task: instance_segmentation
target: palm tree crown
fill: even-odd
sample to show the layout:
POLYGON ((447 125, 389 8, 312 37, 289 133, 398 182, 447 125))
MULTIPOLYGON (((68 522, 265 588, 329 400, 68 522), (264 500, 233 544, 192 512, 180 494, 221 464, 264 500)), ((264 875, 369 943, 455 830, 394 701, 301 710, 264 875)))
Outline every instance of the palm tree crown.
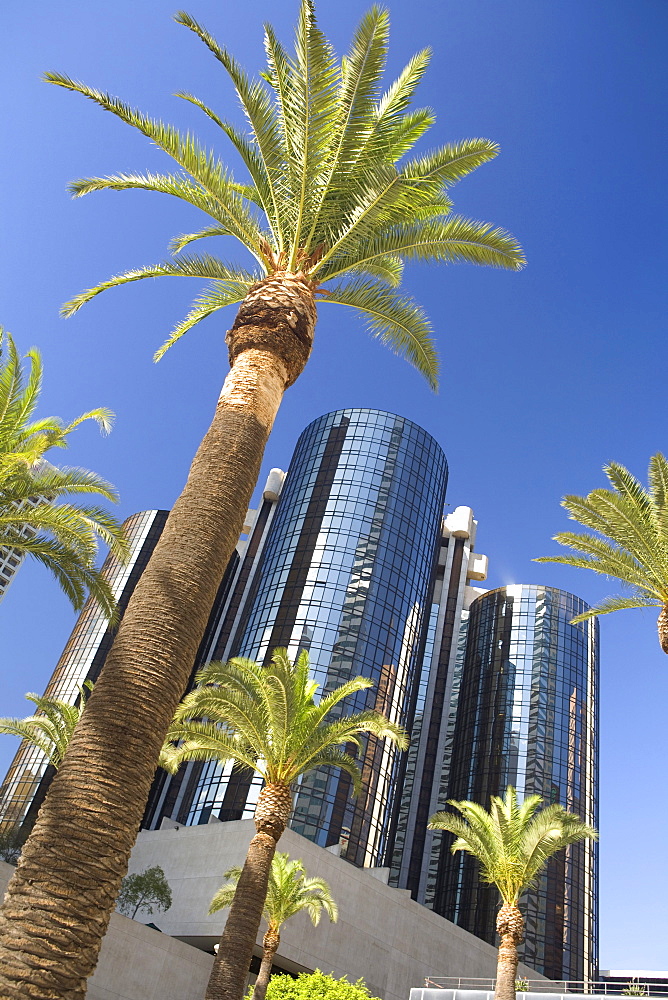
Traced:
POLYGON ((59 699, 30 693, 26 694, 26 699, 34 703, 39 713, 23 719, 13 718, 0 718, 0 733, 19 737, 34 746, 42 752, 50 765, 58 769, 65 754, 75 727, 84 710, 87 697, 93 687, 92 682, 87 681, 79 688, 80 694, 77 704, 73 705, 59 699))
POLYGON ((291 784, 306 771, 325 766, 340 768, 351 776, 356 792, 360 786, 360 768, 348 748, 362 748, 362 734, 372 734, 405 749, 408 741, 404 729, 372 709, 348 715, 341 714, 343 700, 373 685, 369 678, 357 677, 340 686, 316 702, 317 683, 309 677, 309 654, 303 650, 293 664, 284 649, 275 649, 269 666, 238 657, 227 663, 211 663, 197 674, 198 686, 185 697, 178 708, 160 762, 172 772, 185 760, 234 761, 239 767, 260 773, 265 782, 258 799, 254 820, 257 831, 250 844, 206 992, 206 1000, 241 1000, 256 935, 265 905, 276 845, 287 825, 292 808, 291 784))
POLYGON ((537 877, 552 855, 571 844, 586 838, 597 838, 597 832, 556 803, 538 811, 542 798, 537 795, 528 796, 519 804, 515 787, 508 786, 503 799, 492 795, 489 812, 476 802, 449 800, 448 804, 462 815, 441 811, 430 818, 429 828, 450 831, 456 838, 451 847, 452 854, 463 850, 478 860, 480 881, 497 886, 503 903, 497 915, 497 931, 501 939, 499 950, 495 1000, 515 1000, 515 988, 518 959, 517 947, 523 939, 524 923, 518 904, 522 892, 536 884, 537 877))
POLYGON ((390 740, 402 749, 407 747, 407 737, 403 728, 372 709, 332 719, 333 710, 346 698, 373 685, 369 678, 357 677, 336 688, 318 702, 314 698, 319 685, 309 677, 309 657, 304 650, 292 664, 285 649, 276 649, 268 667, 239 656, 226 663, 212 662, 197 674, 197 685, 183 700, 176 712, 162 757, 162 765, 173 771, 185 760, 233 760, 242 768, 258 772, 268 786, 288 786, 306 771, 325 766, 340 768, 350 775, 356 792, 360 786, 360 773, 356 760, 344 748, 351 743, 361 749, 361 735, 367 733, 390 740))
MULTIPOLYGON (((307 877, 303 862, 299 860, 290 861, 287 853, 277 852, 273 857, 263 915, 268 925, 263 941, 263 953, 261 965, 251 1000, 264 1000, 271 975, 273 960, 280 943, 280 929, 287 920, 303 911, 307 913, 315 927, 318 923, 324 910, 331 922, 338 920, 338 907, 331 894, 329 884, 321 877, 307 877)), ((231 880, 218 890, 210 904, 209 914, 231 906, 242 871, 242 867, 235 867, 225 872, 225 877, 231 880)))
MULTIPOLYGON (((299 912, 306 911, 313 924, 317 927, 323 910, 332 922, 336 922, 338 915, 338 907, 332 896, 329 885, 324 878, 316 877, 308 877, 302 860, 290 860, 287 852, 276 852, 273 858, 263 916, 268 923, 276 929, 299 912)), ((236 866, 226 871, 224 877, 230 880, 215 893, 209 908, 209 913, 215 913, 231 905, 242 870, 241 866, 236 866)))
POLYGON ((571 518, 596 533, 560 532, 553 539, 578 554, 537 558, 536 562, 555 562, 587 569, 618 579, 630 588, 630 593, 606 598, 601 603, 575 618, 574 622, 624 609, 653 606, 662 608, 658 621, 659 637, 663 651, 668 654, 668 460, 659 452, 650 459, 647 490, 623 465, 611 463, 603 469, 613 489, 596 489, 584 497, 568 495, 561 502, 571 518))
POLYGON ((346 58, 338 62, 332 47, 316 25, 313 0, 302 0, 293 53, 289 55, 268 24, 265 28, 267 67, 259 79, 250 79, 233 57, 190 15, 182 11, 174 18, 200 38, 230 76, 250 128, 244 132, 190 93, 177 95, 200 108, 231 142, 247 169, 249 183, 238 183, 216 155, 202 147, 193 136, 140 113, 117 99, 58 73, 47 73, 48 82, 79 92, 143 133, 175 160, 181 170, 170 174, 130 173, 75 181, 70 188, 76 197, 98 190, 139 188, 169 194, 189 203, 211 217, 203 229, 174 238, 171 249, 180 255, 159 265, 130 270, 79 294, 63 307, 67 316, 106 288, 149 277, 168 275, 210 279, 212 284, 197 297, 188 316, 178 324, 156 358, 194 325, 220 308, 243 300, 257 283, 273 275, 299 274, 329 302, 354 308, 365 314, 370 331, 411 362, 435 385, 438 367, 427 318, 418 305, 398 292, 404 261, 463 262, 519 270, 525 261, 518 243, 503 230, 453 214, 448 191, 453 184, 498 153, 498 145, 486 139, 469 139, 418 155, 408 155, 435 120, 430 108, 408 110, 413 94, 428 65, 430 50, 418 52, 384 93, 381 85, 388 49, 389 15, 376 5, 361 20, 346 58), (234 268, 208 253, 193 255, 180 252, 195 241, 210 236, 234 236, 255 258, 255 270, 234 268))
POLYGON ((114 488, 95 473, 79 468, 55 468, 43 459, 44 454, 53 447, 67 448, 69 434, 85 420, 94 419, 106 433, 110 429, 113 415, 107 408, 92 410, 66 425, 57 417, 31 420, 39 399, 42 383, 42 365, 39 353, 34 349, 27 353, 31 368, 26 376, 11 335, 0 328, 0 343, 7 355, 0 365, 0 546, 29 555, 41 562, 52 572, 78 611, 90 591, 108 618, 113 616, 115 604, 109 585, 95 568, 98 538, 102 538, 122 561, 127 555, 127 545, 120 523, 102 508, 73 501, 55 502, 84 494, 95 494, 115 502, 118 498, 114 488))
POLYGON ((523 891, 535 885, 537 876, 552 855, 568 845, 588 837, 597 837, 596 831, 558 804, 551 805, 537 812, 542 799, 536 795, 528 796, 518 804, 516 789, 509 785, 503 798, 492 796, 489 812, 480 805, 470 801, 451 801, 447 802, 461 813, 463 818, 447 812, 436 813, 429 821, 429 828, 449 831, 457 836, 451 848, 452 852, 464 851, 476 857, 480 864, 480 878, 483 882, 496 885, 505 904, 516 905, 523 891))

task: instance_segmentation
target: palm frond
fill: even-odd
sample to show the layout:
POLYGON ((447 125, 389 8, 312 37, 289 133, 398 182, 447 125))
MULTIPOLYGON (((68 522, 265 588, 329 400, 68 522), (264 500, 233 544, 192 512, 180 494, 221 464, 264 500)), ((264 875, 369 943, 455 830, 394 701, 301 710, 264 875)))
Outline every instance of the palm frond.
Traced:
MULTIPOLYGON (((658 597, 661 593, 661 578, 635 557, 632 553, 620 546, 593 535, 570 532, 562 532, 553 537, 559 544, 574 549, 577 554, 573 556, 540 557, 533 560, 537 562, 558 562, 583 568, 588 568, 600 574, 621 579, 631 586, 654 593, 658 597)), ((668 599, 668 589, 666 595, 668 599)))
POLYGON ((185 318, 175 326, 167 340, 154 354, 154 361, 159 361, 170 347, 187 332, 200 322, 222 308, 242 301, 252 286, 256 283, 260 276, 238 274, 237 277, 215 282, 196 297, 190 310, 185 318))
POLYGON ((255 769, 268 781, 289 787, 303 772, 320 767, 335 767, 349 773, 357 789, 360 781, 358 764, 345 749, 347 744, 360 745, 360 734, 371 733, 400 747, 406 746, 406 734, 402 728, 376 712, 366 711, 328 721, 327 716, 338 702, 370 684, 367 678, 357 678, 326 696, 322 710, 313 699, 318 685, 309 677, 308 656, 304 650, 293 664, 285 649, 276 649, 268 667, 239 656, 226 663, 210 663, 197 673, 196 686, 183 700, 177 710, 163 752, 162 765, 173 772, 183 760, 234 760, 245 767, 255 769))
POLYGON ((409 361, 427 380, 433 389, 437 389, 439 364, 431 334, 431 326, 423 310, 410 298, 398 294, 380 283, 358 278, 327 291, 326 302, 352 307, 365 314, 369 331, 397 354, 409 361))
POLYGON ((271 228, 279 240, 279 251, 283 249, 283 234, 289 231, 289 208, 291 204, 290 191, 286 189, 285 165, 286 152, 270 99, 262 81, 251 81, 238 63, 197 21, 184 11, 179 11, 175 16, 175 20, 196 34, 228 72, 248 120, 253 130, 253 135, 268 181, 271 204, 264 204, 271 228))
POLYGON ((389 255, 395 255, 402 259, 422 262, 451 263, 464 262, 519 271, 524 265, 524 256, 516 240, 503 230, 457 216, 452 216, 446 219, 430 219, 388 227, 367 241, 358 241, 356 246, 348 247, 344 242, 344 251, 317 265, 314 271, 323 282, 345 273, 353 266, 362 269, 389 255))
POLYGON ((240 283, 250 285, 263 276, 250 273, 237 268, 231 268, 215 257, 208 254, 196 255, 181 254, 178 258, 158 264, 129 270, 80 293, 61 307, 61 314, 67 317, 71 316, 86 303, 105 290, 135 281, 164 276, 215 279, 225 282, 240 283))
POLYGON ((570 624, 575 624, 603 614, 607 614, 619 610, 624 610, 633 608, 660 607, 665 604, 666 600, 649 596, 635 595, 614 595, 606 598, 585 612, 573 618, 570 624))
POLYGON ((293 243, 287 267, 292 271, 296 270, 300 248, 309 246, 318 210, 318 190, 322 165, 329 157, 332 131, 338 115, 337 91, 340 77, 332 47, 316 24, 313 0, 302 0, 295 38, 294 71, 290 74, 289 87, 281 90, 279 95, 285 99, 281 106, 286 128, 290 133, 289 159, 294 163, 293 172, 297 183, 293 243))
MULTIPOLYGON (((238 238, 251 252, 255 252, 261 235, 256 219, 244 203, 243 198, 229 186, 229 176, 219 160, 202 148, 192 134, 181 135, 174 127, 148 117, 127 105, 119 99, 89 87, 62 74, 50 72, 44 76, 46 81, 83 95, 141 132, 167 153, 207 192, 238 238)), ((109 181, 108 186, 113 186, 114 178, 95 178, 78 182, 74 192, 76 196, 95 189, 109 181)), ((167 193, 177 193, 179 178, 172 178, 174 190, 167 189, 167 193)), ((155 190, 162 190, 157 177, 155 190)), ((123 175, 118 175, 121 184, 123 175)))
POLYGON ((338 110, 335 128, 326 162, 326 170, 320 186, 319 197, 313 207, 313 222, 307 245, 313 241, 317 224, 328 231, 341 211, 341 192, 345 188, 351 165, 359 160, 364 145, 373 130, 375 105, 380 95, 380 82, 385 66, 389 41, 389 17, 387 12, 375 4, 363 17, 355 31, 348 54, 342 61, 338 97, 338 110))
POLYGON ((84 710, 88 696, 93 687, 92 682, 87 681, 78 688, 79 694, 76 704, 70 704, 61 699, 29 693, 25 697, 35 705, 39 714, 22 719, 0 718, 0 733, 17 736, 39 750, 50 764, 57 769, 61 764, 66 752, 73 732, 84 710))
MULTIPOLYGON (((248 200, 264 210, 267 218, 271 220, 274 214, 272 210, 272 194, 269 180, 262 156, 247 134, 243 133, 230 123, 220 118, 214 111, 198 98, 191 94, 184 92, 177 92, 177 96, 200 108, 213 121, 217 124, 230 140, 240 155, 254 183, 254 186, 236 184, 237 191, 248 200)), ((279 233, 273 233, 277 237, 279 233)))

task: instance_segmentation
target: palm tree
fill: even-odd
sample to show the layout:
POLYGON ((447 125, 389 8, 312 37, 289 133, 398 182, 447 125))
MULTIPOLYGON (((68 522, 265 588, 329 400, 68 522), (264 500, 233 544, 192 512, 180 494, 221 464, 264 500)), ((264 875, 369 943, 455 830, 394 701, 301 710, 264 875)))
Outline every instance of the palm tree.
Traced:
POLYGON ((59 503, 62 498, 93 494, 115 501, 119 499, 113 487, 94 473, 78 468, 55 468, 44 459, 45 452, 54 447, 67 448, 69 434, 84 421, 94 419, 105 433, 110 431, 113 413, 102 408, 87 412, 65 426, 56 416, 31 420, 40 397, 43 373, 40 354, 34 348, 26 354, 31 367, 25 372, 11 335, 0 327, 0 351, 7 355, 0 363, 0 549, 30 555, 51 570, 77 611, 82 607, 88 593, 95 597, 108 619, 113 617, 115 604, 109 584, 94 567, 98 538, 102 538, 119 558, 125 558, 127 546, 120 524, 104 509, 74 501, 59 503))
POLYGON ((630 588, 630 593, 606 598, 601 603, 573 619, 573 623, 619 610, 641 607, 661 607, 657 623, 659 639, 663 652, 668 654, 668 461, 660 452, 650 458, 647 489, 622 465, 613 462, 603 468, 613 490, 597 489, 583 497, 568 494, 562 502, 570 517, 596 533, 561 532, 554 536, 555 541, 574 550, 578 554, 536 558, 535 562, 553 562, 589 569, 609 577, 614 577, 630 588))
POLYGON ((350 775, 356 793, 360 787, 360 770, 349 748, 362 748, 361 734, 372 734, 405 749, 408 741, 403 728, 371 709, 346 716, 334 711, 344 699, 373 685, 370 679, 359 676, 338 687, 316 702, 317 683, 309 678, 309 656, 304 650, 292 664, 285 649, 276 649, 268 667, 244 658, 206 665, 198 674, 198 686, 183 699, 167 737, 172 745, 163 751, 161 763, 173 772, 186 760, 234 761, 239 768, 257 772, 265 780, 256 807, 254 819, 257 832, 251 841, 206 992, 206 1000, 241 1000, 265 901, 276 844, 286 828, 292 807, 291 784, 304 773, 320 767, 337 767, 350 775))
POLYGON ((497 145, 485 139, 467 140, 416 156, 409 153, 434 120, 429 109, 409 110, 410 101, 430 59, 427 50, 417 54, 383 95, 381 88, 389 34, 388 12, 374 6, 356 29, 347 57, 339 62, 315 21, 312 0, 301 0, 294 55, 289 55, 269 26, 266 30, 267 72, 255 80, 186 12, 176 19, 200 38, 229 75, 249 123, 248 132, 226 121, 199 99, 183 93, 215 123, 240 157, 249 175, 245 183, 236 182, 220 159, 188 135, 138 112, 119 100, 52 72, 46 79, 89 98, 147 136, 176 161, 175 173, 120 174, 74 182, 73 193, 136 188, 170 194, 204 212, 209 219, 200 231, 177 237, 172 248, 178 255, 157 266, 134 269, 80 294, 64 309, 69 314, 104 289, 154 276, 200 277, 211 282, 167 341, 166 348, 199 321, 229 304, 241 304, 227 337, 231 367, 216 406, 214 419, 197 452, 186 483, 129 604, 82 723, 47 798, 0 913, 0 982, 8 999, 26 996, 26 989, 50 990, 53 997, 81 997, 95 961, 139 825, 165 733, 186 685, 217 589, 239 536, 270 431, 284 391, 296 380, 310 355, 316 318, 316 295, 325 302, 362 311, 373 334, 404 355, 434 384, 437 366, 428 321, 420 307, 399 290, 403 261, 468 262, 518 270, 524 265, 520 247, 506 232, 452 214, 448 190, 455 182, 497 154, 497 145), (230 266, 210 254, 181 254, 194 240, 211 236, 234 236, 256 261, 253 271, 230 266), (87 820, 76 831, 71 828, 72 805, 86 792, 87 820), (56 942, 50 908, 55 897, 64 915, 56 942), (56 865, 50 850, 54 831, 66 828, 56 865))
POLYGON ((57 770, 60 767, 75 727, 83 713, 88 695, 93 687, 92 682, 86 681, 79 688, 80 695, 75 706, 56 698, 29 693, 24 697, 36 705, 38 714, 23 719, 13 718, 0 718, 0 733, 18 737, 26 741, 41 751, 49 764, 57 770))
MULTIPOLYGON (((321 877, 307 877, 302 860, 290 861, 287 853, 277 852, 272 861, 267 894, 263 912, 268 928, 263 939, 263 954, 259 973, 256 981, 251 1000, 265 1000, 274 957, 280 943, 280 930, 283 923, 300 912, 307 911, 314 926, 318 925, 323 909, 333 923, 338 919, 338 907, 332 896, 328 883, 321 877)), ((242 867, 234 867, 225 872, 225 878, 230 880, 217 891, 210 905, 209 914, 231 906, 242 871, 242 867)))
POLYGON ((448 831, 456 836, 451 848, 452 853, 465 850, 479 861, 481 882, 495 885, 500 893, 502 904, 497 915, 497 931, 501 939, 499 947, 495 996, 498 1000, 516 1000, 517 948, 524 938, 524 919, 517 905, 521 894, 536 884, 537 877, 552 855, 568 845, 587 838, 597 838, 597 832, 557 803, 538 811, 542 798, 537 795, 528 796, 519 804, 515 788, 508 785, 504 798, 491 796, 490 812, 475 802, 449 800, 448 804, 460 812, 463 818, 448 812, 438 812, 429 820, 429 828, 448 831))

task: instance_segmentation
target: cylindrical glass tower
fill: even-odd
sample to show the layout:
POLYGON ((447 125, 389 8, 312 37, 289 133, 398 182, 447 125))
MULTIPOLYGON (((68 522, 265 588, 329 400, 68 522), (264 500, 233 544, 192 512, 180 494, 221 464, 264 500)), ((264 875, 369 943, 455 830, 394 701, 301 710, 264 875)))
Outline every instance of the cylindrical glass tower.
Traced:
MULTIPOLYGON (((309 650, 312 671, 324 692, 359 674, 372 678, 375 685, 344 704, 348 712, 374 707, 401 724, 410 724, 415 694, 416 672, 424 644, 447 479, 447 464, 441 448, 426 431, 405 418, 372 409, 346 409, 327 414, 312 422, 300 436, 240 622, 231 641, 230 654, 265 660, 275 647, 287 647, 292 658, 302 649, 309 650)), ((359 866, 384 865, 393 834, 401 755, 385 743, 369 738, 361 763, 364 789, 355 801, 351 797, 348 777, 328 768, 305 776, 296 791, 291 828, 323 846, 341 843, 343 855, 359 866)), ((257 777, 250 784, 213 765, 205 765, 175 819, 198 824, 212 814, 226 820, 252 816, 259 789, 257 777)))
MULTIPOLYGON (((472 602, 468 627, 468 641, 457 712, 448 799, 469 799, 489 807, 490 795, 502 795, 507 785, 515 785, 520 795, 541 794, 546 805, 556 801, 591 825, 597 827, 598 729, 598 629, 596 619, 573 625, 571 619, 589 608, 580 598, 555 588, 516 585, 490 591, 472 602)), ((597 957, 596 921, 597 845, 589 840, 569 847, 551 859, 536 889, 525 894, 520 902, 527 923, 522 960, 551 979, 588 980, 596 975, 597 957)), ((450 855, 451 835, 443 836, 434 908, 449 919, 493 944, 496 940, 495 919, 499 903, 497 889, 479 883, 476 862, 466 854, 450 855)))

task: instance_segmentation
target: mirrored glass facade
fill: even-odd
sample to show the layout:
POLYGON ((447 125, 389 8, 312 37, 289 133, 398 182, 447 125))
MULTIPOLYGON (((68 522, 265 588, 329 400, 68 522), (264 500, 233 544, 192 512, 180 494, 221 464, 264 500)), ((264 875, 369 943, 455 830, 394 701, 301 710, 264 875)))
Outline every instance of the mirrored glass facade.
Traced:
MULTIPOLYGON (((113 640, 115 629, 110 628, 97 603, 89 599, 80 614, 64 650, 57 664, 44 694, 75 705, 79 697, 79 687, 87 680, 96 681, 113 640)), ((53 773, 42 753, 32 745, 22 741, 0 789, 0 825, 16 825, 24 822, 29 812, 32 817, 42 800, 53 773)), ((167 511, 151 510, 138 513, 126 519, 123 525, 130 548, 130 558, 124 565, 112 553, 107 556, 101 571, 109 583, 121 615, 161 533, 167 517, 167 511)), ((29 705, 25 714, 30 714, 29 705)))
MULTIPOLYGON (((425 644, 447 478, 447 464, 440 446, 423 429, 402 417, 374 410, 356 409, 328 413, 308 426, 299 439, 263 550, 227 653, 262 660, 276 647, 285 646, 293 658, 301 648, 309 651, 313 673, 325 692, 358 674, 373 678, 374 687, 343 704, 342 711, 376 708, 401 724, 410 725, 416 692, 416 674, 425 644)), ((362 758, 363 792, 353 801, 348 777, 327 769, 306 775, 295 792, 292 828, 323 846, 341 844, 342 855, 361 867, 384 864, 393 834, 402 761, 397 751, 370 738, 362 758)), ((174 818, 185 823, 206 822, 212 814, 226 820, 251 816, 259 789, 259 778, 249 783, 212 765, 201 769, 174 818)))
MULTIPOLYGON (((516 585, 488 592, 471 603, 468 636, 456 718, 447 798, 468 799, 487 805, 491 795, 502 795, 508 783, 514 785, 522 796, 538 793, 547 805, 556 801, 591 825, 597 827, 598 707, 598 625, 596 619, 573 625, 571 619, 589 608, 576 596, 553 588, 516 585)), ((520 903, 526 919, 526 937, 521 960, 552 979, 586 980, 596 976, 597 956, 596 890, 597 886, 597 844, 588 841, 572 845, 550 861, 536 889, 527 893, 520 903)), ((449 919, 491 943, 496 943, 495 922, 499 896, 495 888, 479 884, 476 864, 468 855, 450 855, 451 836, 444 834, 433 908, 449 919)))

